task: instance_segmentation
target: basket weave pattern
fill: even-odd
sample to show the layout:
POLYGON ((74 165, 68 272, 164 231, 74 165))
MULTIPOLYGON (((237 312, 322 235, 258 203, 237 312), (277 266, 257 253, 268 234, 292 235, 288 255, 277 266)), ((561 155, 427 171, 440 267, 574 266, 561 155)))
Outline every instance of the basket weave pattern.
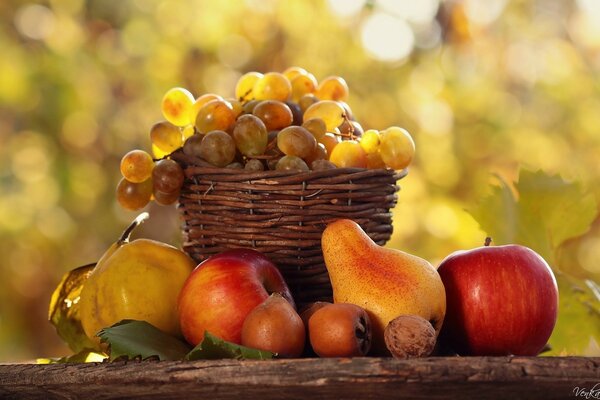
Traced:
POLYGON ((230 169, 205 167, 201 160, 179 153, 172 156, 184 169, 186 177, 179 200, 179 209, 183 219, 184 250, 199 263, 212 255, 230 248, 243 247, 252 248, 261 252, 271 259, 279 268, 299 305, 319 300, 331 300, 332 295, 330 283, 321 250, 321 235, 328 222, 341 218, 348 218, 356 221, 375 242, 383 246, 392 234, 392 216, 390 210, 396 204, 398 187, 396 183, 407 171, 373 170, 351 168, 304 172, 290 171, 270 171, 252 172, 230 169))

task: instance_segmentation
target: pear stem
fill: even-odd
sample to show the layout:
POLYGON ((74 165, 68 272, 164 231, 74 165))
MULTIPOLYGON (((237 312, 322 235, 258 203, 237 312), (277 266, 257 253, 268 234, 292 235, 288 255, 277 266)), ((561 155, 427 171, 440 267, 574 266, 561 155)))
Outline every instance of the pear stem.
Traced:
POLYGON ((492 238, 490 237, 486 237, 485 240, 484 245, 485 247, 489 247, 490 246, 492 242, 492 238))
POLYGON ((140 214, 132 221, 132 222, 124 231, 118 241, 119 245, 124 244, 129 242, 130 238, 131 235, 134 230, 146 220, 150 217, 148 212, 144 212, 140 214))

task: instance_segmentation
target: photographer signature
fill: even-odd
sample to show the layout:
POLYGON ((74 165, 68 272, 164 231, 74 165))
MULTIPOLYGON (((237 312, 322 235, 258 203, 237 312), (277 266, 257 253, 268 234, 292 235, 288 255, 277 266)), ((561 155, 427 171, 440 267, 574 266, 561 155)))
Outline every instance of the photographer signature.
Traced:
POLYGON ((583 387, 576 387, 572 390, 576 398, 577 397, 588 399, 600 399, 600 383, 597 383, 590 389, 583 387))

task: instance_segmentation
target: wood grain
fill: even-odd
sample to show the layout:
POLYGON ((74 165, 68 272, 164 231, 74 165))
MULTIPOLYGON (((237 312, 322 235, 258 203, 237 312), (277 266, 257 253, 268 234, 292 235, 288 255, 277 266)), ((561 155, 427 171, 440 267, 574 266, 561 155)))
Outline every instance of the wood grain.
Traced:
POLYGON ((29 364, 0 364, 0 399, 186 399, 191 398, 224 399, 258 398, 262 400, 287 398, 292 399, 439 399, 445 398, 510 399, 561 399, 575 397, 577 388, 591 390, 597 383, 599 392, 588 398, 600 398, 600 358, 568 357, 478 357, 452 358, 437 357, 413 360, 397 360, 389 358, 313 359, 254 361, 223 360, 188 362, 160 362, 156 361, 74 364, 35 365, 29 364))

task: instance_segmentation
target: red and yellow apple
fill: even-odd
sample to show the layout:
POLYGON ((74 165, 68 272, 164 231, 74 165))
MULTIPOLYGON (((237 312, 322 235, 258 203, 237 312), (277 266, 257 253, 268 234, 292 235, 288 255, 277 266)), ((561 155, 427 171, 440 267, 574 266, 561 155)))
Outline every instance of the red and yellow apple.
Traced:
POLYGON ((557 319, 558 301, 558 291, 555 278, 549 266, 543 258, 531 249, 518 245, 507 245, 503 246, 485 246, 469 250, 456 252, 445 258, 439 266, 438 271, 445 287, 447 308, 446 315, 440 336, 443 342, 461 355, 491 356, 510 355, 534 356, 540 352, 549 339, 557 319))
POLYGON ((178 298, 178 309, 181 329, 184 336, 190 344, 195 345, 202 341, 205 331, 231 342, 240 344, 242 327, 246 316, 257 306, 265 301, 271 293, 279 293, 294 306, 292 295, 279 270, 268 258, 258 251, 247 249, 231 249, 211 257, 199 264, 186 280, 178 298))

